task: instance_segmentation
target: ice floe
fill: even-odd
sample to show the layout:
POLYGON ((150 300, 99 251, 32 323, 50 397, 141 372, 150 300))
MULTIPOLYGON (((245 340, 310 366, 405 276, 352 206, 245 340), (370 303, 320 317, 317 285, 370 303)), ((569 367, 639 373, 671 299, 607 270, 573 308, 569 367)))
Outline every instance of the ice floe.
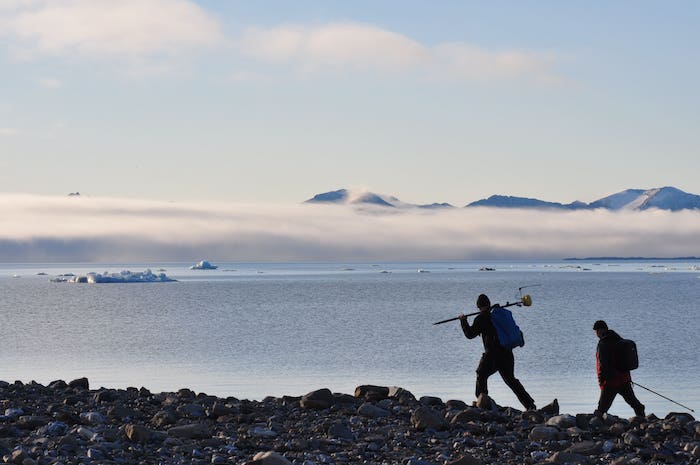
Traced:
POLYGON ((133 272, 126 270, 116 273, 111 273, 107 272, 101 273, 90 272, 83 276, 77 275, 70 273, 56 276, 49 280, 55 282, 84 283, 142 283, 165 282, 173 282, 177 280, 167 277, 165 273, 154 274, 149 268, 143 272, 133 272))
POLYGON ((191 266, 190 269, 195 270, 210 270, 217 269, 218 267, 205 260, 202 260, 196 264, 191 266))

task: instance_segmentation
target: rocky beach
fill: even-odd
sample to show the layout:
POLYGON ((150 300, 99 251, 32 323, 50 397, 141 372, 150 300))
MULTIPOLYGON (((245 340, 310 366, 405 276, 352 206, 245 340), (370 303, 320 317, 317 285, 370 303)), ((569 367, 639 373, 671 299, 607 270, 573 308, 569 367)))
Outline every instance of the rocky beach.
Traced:
POLYGON ((462 465, 497 464, 700 464, 700 423, 687 413, 669 413, 664 419, 653 416, 626 419, 608 415, 600 419, 590 414, 561 414, 556 401, 534 412, 500 407, 488 398, 481 398, 471 406, 460 400, 445 400, 435 397, 416 397, 403 388, 366 385, 357 387, 353 394, 332 393, 329 389, 318 389, 300 397, 269 397, 259 401, 213 396, 183 388, 176 392, 153 393, 144 388, 92 389, 86 377, 68 382, 57 380, 45 386, 34 382, 0 382, 0 456, 5 463, 28 465, 170 464, 326 465, 341 464, 462 465))

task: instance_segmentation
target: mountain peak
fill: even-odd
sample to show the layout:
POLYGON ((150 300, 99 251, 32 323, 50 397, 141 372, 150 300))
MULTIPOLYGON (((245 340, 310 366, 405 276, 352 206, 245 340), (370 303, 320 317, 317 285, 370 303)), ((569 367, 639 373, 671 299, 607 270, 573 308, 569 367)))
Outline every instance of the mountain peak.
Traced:
MULTIPOLYGON (((700 196, 687 193, 677 188, 669 186, 659 188, 645 189, 627 189, 589 203, 577 201, 567 204, 546 201, 533 198, 500 195, 496 194, 489 197, 467 204, 464 208, 479 207, 504 208, 547 209, 579 210, 584 209, 604 209, 614 211, 625 210, 638 211, 652 209, 675 211, 686 209, 700 209, 700 196)), ((445 209, 454 207, 448 203, 413 204, 401 202, 397 197, 381 195, 366 191, 351 191, 347 189, 340 189, 316 195, 304 203, 321 203, 377 206, 395 208, 445 209)))

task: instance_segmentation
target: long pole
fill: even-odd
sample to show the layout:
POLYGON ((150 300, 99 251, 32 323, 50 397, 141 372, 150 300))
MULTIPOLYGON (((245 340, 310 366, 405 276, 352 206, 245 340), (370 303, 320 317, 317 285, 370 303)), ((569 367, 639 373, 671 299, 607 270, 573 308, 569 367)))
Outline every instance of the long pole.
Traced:
POLYGON ((639 384, 635 382, 632 382, 633 385, 640 387, 657 395, 669 401, 689 410, 692 412, 696 412, 694 410, 686 406, 667 397, 653 390, 639 384))
MULTIPOLYGON (((492 309, 499 306, 503 308, 515 305, 521 306, 523 305, 523 301, 521 299, 520 301, 514 302, 512 303, 508 302, 504 305, 501 306, 497 304, 490 307, 492 309)), ((459 316, 457 317, 451 318, 433 323, 433 325, 443 324, 444 323, 457 320, 461 318, 459 316)), ((477 315, 482 312, 473 312, 475 313, 470 313, 463 316, 467 317, 477 315)))

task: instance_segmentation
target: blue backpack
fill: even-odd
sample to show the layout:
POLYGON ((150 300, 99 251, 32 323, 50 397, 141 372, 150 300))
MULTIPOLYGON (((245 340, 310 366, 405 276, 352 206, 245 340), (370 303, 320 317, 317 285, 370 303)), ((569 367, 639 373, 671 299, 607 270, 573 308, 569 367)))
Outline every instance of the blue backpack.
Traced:
POLYGON ((497 306, 491 310, 491 320, 496 330, 498 339, 501 346, 507 349, 511 349, 524 346, 524 338, 522 332, 515 322, 511 312, 507 309, 499 306, 497 306))

